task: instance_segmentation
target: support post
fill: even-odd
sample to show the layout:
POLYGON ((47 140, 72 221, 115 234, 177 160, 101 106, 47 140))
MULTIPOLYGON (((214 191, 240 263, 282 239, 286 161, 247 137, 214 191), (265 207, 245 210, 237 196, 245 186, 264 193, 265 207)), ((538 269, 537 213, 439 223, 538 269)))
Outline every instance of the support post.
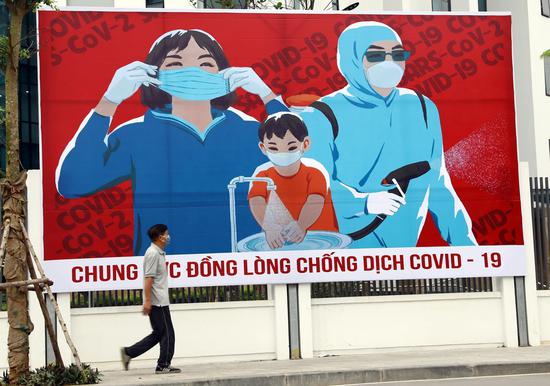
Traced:
MULTIPOLYGON (((46 290, 49 298, 55 308, 56 314, 60 325, 63 331, 66 341, 70 348, 72 353, 75 360, 75 363, 79 369, 82 369, 82 365, 78 353, 68 332, 68 330, 63 318, 56 300, 51 290, 50 286, 46 284, 46 290)), ((41 265, 39 260, 36 255, 28 236, 26 229, 23 222, 21 220, 21 225, 23 234, 30 254, 31 255, 42 278, 45 278, 45 273, 41 265)))
MULTIPOLYGON (((56 365, 59 367, 64 367, 63 359, 60 352, 51 318, 50 317, 42 291, 41 287, 39 283, 34 283, 33 286, 38 299, 39 304, 43 315, 47 331, 51 341, 56 361, 56 365)), ((29 271, 30 275, 32 279, 36 279, 37 277, 35 269, 29 252, 26 257, 29 271)), ((47 282, 48 286, 49 289, 49 285, 47 282)))

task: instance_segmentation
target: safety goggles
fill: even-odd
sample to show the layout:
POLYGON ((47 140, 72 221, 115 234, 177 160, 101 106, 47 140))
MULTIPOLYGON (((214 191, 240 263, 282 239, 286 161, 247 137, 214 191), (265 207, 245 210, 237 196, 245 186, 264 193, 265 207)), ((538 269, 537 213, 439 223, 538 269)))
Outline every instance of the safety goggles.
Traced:
POLYGON ((394 50, 390 52, 379 50, 373 50, 365 52, 365 57, 367 61, 372 63, 381 62, 385 61, 386 56, 389 55, 391 56, 393 61, 405 61, 409 59, 411 54, 410 51, 402 50, 394 50))

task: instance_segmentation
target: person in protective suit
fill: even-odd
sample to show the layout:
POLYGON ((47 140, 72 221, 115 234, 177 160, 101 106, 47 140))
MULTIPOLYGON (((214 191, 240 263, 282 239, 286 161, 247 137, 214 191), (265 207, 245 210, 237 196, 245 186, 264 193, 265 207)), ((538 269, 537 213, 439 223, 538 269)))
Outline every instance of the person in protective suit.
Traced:
POLYGON ((397 87, 403 76, 406 62, 410 55, 402 45, 401 39, 393 29, 384 24, 376 22, 360 22, 351 25, 342 32, 338 41, 338 68, 349 84, 345 87, 322 98, 300 113, 310 132, 311 144, 310 157, 322 163, 331 177, 331 188, 340 232, 350 234, 354 240, 350 247, 360 248, 379 247, 415 247, 429 211, 442 237, 448 244, 465 246, 476 245, 470 218, 454 189, 445 166, 441 128, 437 107, 431 100, 412 90, 397 87), (425 170, 412 177, 402 176, 403 181, 387 180, 387 176, 412 164, 427 165, 425 170), (374 222, 378 222, 378 227, 369 227, 374 222))

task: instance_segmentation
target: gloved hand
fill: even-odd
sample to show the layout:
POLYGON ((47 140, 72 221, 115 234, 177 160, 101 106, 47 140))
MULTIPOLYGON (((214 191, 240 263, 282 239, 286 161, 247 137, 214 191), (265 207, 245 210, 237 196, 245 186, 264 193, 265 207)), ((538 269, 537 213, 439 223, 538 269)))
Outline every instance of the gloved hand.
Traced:
POLYGON ((287 225, 283 230, 282 233, 284 237, 284 239, 290 242, 295 243, 299 243, 303 241, 305 237, 306 233, 306 230, 303 230, 300 226, 297 221, 293 221, 287 225))
POLYGON ((149 86, 150 84, 157 85, 162 84, 159 80, 153 77, 156 74, 157 66, 150 65, 137 61, 132 63, 118 69, 115 73, 104 96, 108 100, 113 103, 118 104, 133 95, 141 85, 149 86))
POLYGON ((401 205, 405 205, 406 203, 405 199, 398 195, 391 193, 387 191, 380 191, 382 192, 369 193, 367 196, 366 206, 366 210, 367 214, 377 214, 375 215, 383 214, 389 216, 391 216, 397 212, 401 205))
POLYGON ((271 249, 274 249, 279 248, 283 246, 285 242, 280 230, 267 230, 266 228, 265 233, 265 237, 268 244, 271 249))
POLYGON ((230 92, 240 87, 250 93, 260 96, 263 100, 273 92, 255 72, 251 67, 232 67, 220 71, 219 73, 223 75, 225 79, 229 81, 230 92))

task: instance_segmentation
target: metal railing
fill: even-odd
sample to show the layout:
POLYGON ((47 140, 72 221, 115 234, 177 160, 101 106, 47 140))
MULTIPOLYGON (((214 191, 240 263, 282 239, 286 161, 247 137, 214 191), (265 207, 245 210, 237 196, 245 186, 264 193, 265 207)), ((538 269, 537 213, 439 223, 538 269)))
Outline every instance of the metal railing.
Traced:
MULTIPOLYGON (((244 286, 206 287, 180 288, 171 288, 169 291, 170 300, 171 304, 194 303, 240 301, 267 300, 267 285, 246 285, 244 286)), ((112 290, 108 291, 75 292, 71 293, 71 308, 103 307, 141 305, 143 301, 142 294, 142 290, 112 290)))
MULTIPOLYGON (((324 298, 366 296, 399 295, 450 293, 487 292, 493 291, 491 278, 462 278, 458 279, 395 280, 375 281, 340 282, 312 283, 311 288, 312 298, 324 298)), ((247 285, 245 286, 211 287, 173 288, 169 290, 171 304, 242 301, 267 300, 267 285, 247 285)), ((141 305, 143 301, 142 290, 112 290, 108 291, 77 292, 71 293, 71 308, 103 307, 141 305)))
POLYGON ((550 273, 549 269, 550 265, 550 196, 549 178, 533 177, 530 181, 531 202, 535 259, 537 289, 542 290, 546 290, 550 289, 550 273))
POLYGON ((422 294, 451 293, 484 292, 489 292, 493 290, 491 278, 483 277, 478 278, 438 279, 408 280, 361 281, 357 282, 341 282, 313 283, 311 291, 313 298, 350 297, 357 296, 407 295, 422 294))

